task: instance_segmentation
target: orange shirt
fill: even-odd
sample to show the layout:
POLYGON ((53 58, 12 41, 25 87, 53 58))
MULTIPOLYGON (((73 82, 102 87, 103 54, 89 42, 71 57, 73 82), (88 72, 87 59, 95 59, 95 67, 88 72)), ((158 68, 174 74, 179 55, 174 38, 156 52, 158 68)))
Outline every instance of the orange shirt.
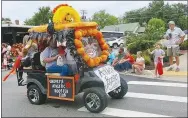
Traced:
POLYGON ((129 61, 132 65, 134 62, 135 61, 133 56, 131 55, 127 56, 125 56, 124 59, 129 59, 129 61))

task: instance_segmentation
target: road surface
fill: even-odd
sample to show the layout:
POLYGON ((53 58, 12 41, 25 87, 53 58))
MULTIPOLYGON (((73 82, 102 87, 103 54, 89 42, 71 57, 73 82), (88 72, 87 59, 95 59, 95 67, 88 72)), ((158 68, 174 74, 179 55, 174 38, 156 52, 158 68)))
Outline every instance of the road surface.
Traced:
MULTIPOLYGON (((164 81, 156 79, 141 78, 137 77, 129 76, 124 76, 124 78, 128 83, 129 90, 124 99, 116 100, 108 98, 108 106, 103 112, 96 114, 88 112, 85 108, 82 101, 82 93, 76 96, 75 102, 62 101, 58 100, 48 100, 45 104, 41 105, 34 105, 30 104, 27 98, 26 93, 26 87, 17 87, 16 75, 12 75, 7 81, 2 83, 2 117, 114 117, 112 116, 119 117, 163 117, 167 116, 174 117, 187 117, 187 83, 170 81, 164 81)), ((4 76, 6 72, 2 71, 2 76, 4 76)))

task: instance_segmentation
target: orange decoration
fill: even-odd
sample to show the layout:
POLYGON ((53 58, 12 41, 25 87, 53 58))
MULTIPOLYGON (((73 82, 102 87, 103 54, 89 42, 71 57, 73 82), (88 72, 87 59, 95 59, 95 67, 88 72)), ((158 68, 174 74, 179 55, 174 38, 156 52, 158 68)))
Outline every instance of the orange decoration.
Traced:
POLYGON ((105 62, 107 60, 108 56, 106 55, 101 55, 102 61, 103 62, 105 62))
POLYGON ((83 29, 84 30, 81 30, 83 38, 84 37, 85 37, 87 33, 87 30, 83 29))
POLYGON ((75 32, 75 38, 78 39, 81 37, 82 37, 82 32, 78 30, 76 31, 75 32))
POLYGON ((75 38, 74 43, 77 49, 78 54, 80 54, 85 62, 86 62, 89 67, 93 67, 98 66, 101 62, 105 62, 107 59, 109 54, 108 49, 109 48, 107 44, 106 45, 106 41, 103 38, 103 36, 101 32, 96 29, 92 28, 94 27, 88 27, 90 28, 85 28, 79 29, 77 28, 75 32, 75 38), (82 41, 83 37, 87 37, 90 36, 94 36, 97 40, 99 44, 99 45, 101 48, 102 53, 101 56, 92 58, 87 54, 85 52, 84 47, 82 41))
POLYGON ((81 41, 77 39, 74 40, 74 41, 76 48, 80 48, 84 46, 83 45, 81 41))
POLYGON ((96 37, 97 39, 101 39, 103 37, 102 33, 98 31, 96 35, 96 37))
POLYGON ((84 52, 83 57, 84 61, 86 61, 86 62, 91 58, 85 53, 84 52))
POLYGON ((94 59, 95 65, 99 65, 100 61, 100 59, 101 58, 97 57, 95 58, 94 59))
POLYGON ((85 53, 84 48, 78 48, 77 50, 78 54, 82 55, 83 54, 85 53))
POLYGON ((88 66, 93 67, 95 66, 95 63, 93 59, 89 59, 87 62, 88 66))
POLYGON ((87 35, 92 36, 92 29, 88 29, 87 31, 87 35))
POLYGON ((97 29, 93 29, 92 31, 92 35, 95 36, 97 34, 98 30, 97 29))
POLYGON ((105 44, 101 46, 102 50, 108 50, 109 48, 110 47, 106 44, 105 44))
POLYGON ((105 44, 105 40, 103 39, 99 39, 98 41, 100 45, 104 45, 105 44))
POLYGON ((107 50, 103 50, 102 53, 102 55, 107 55, 108 57, 109 53, 107 50))

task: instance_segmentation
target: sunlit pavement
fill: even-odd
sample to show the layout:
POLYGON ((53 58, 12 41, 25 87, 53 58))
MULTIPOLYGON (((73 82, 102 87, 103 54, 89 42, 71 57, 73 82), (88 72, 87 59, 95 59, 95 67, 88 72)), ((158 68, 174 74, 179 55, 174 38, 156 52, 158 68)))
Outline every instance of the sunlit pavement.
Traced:
MULTIPOLYGON (((163 117, 167 116, 182 117, 187 117, 187 83, 179 82, 168 81, 157 79, 151 79, 131 76, 127 76, 123 75, 123 78, 128 82, 129 92, 125 95, 124 99, 116 100, 108 98, 108 106, 103 112, 96 114, 88 112, 85 108, 83 104, 82 97, 82 93, 76 96, 75 102, 62 101, 58 100, 47 100, 46 104, 40 105, 32 105, 28 100, 26 94, 27 90, 25 86, 23 87, 17 87, 16 75, 11 75, 6 82, 2 82, 2 117, 114 117, 145 117, 163 117)), ((2 71, 2 76, 4 76, 9 71, 2 71)))

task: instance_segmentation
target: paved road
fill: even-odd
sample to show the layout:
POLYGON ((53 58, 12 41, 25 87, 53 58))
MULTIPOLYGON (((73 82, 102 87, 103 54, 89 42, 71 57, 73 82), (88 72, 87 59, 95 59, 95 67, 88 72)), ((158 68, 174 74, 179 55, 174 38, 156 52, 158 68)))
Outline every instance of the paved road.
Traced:
MULTIPOLYGON (((7 81, 2 83, 2 116, 5 117, 47 117, 95 117, 110 117, 114 116, 119 117, 131 117, 140 116, 147 117, 145 116, 154 117, 174 116, 177 117, 187 117, 187 84, 182 82, 162 81, 162 80, 142 78, 130 76, 124 76, 125 80, 128 82, 129 90, 127 94, 124 98, 120 100, 108 99, 108 107, 102 112, 98 114, 91 113, 86 110, 83 106, 82 97, 83 93, 76 96, 75 102, 71 102, 55 100, 49 100, 43 105, 34 105, 30 104, 27 98, 26 93, 26 87, 18 87, 17 84, 15 75, 12 75, 7 81)), ((2 75, 5 75, 5 72, 2 72, 2 75)))

